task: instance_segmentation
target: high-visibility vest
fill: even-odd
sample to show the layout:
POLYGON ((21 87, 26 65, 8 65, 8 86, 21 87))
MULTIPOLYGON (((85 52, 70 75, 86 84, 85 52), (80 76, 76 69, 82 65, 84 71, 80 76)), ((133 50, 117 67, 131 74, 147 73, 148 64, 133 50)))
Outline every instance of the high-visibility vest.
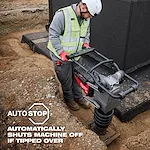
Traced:
MULTIPOLYGON (((80 51, 82 50, 82 46, 84 42, 86 34, 87 34, 87 30, 90 22, 90 19, 85 20, 85 18, 83 21, 80 27, 76 14, 71 6, 67 6, 69 7, 62 8, 57 11, 63 11, 64 13, 65 21, 65 25, 64 34, 61 36, 60 37, 61 45, 63 46, 63 50, 69 55, 74 53, 75 52, 80 51)), ((47 48, 52 51, 59 59, 60 57, 57 53, 55 48, 52 45, 51 40, 49 40, 47 48)))

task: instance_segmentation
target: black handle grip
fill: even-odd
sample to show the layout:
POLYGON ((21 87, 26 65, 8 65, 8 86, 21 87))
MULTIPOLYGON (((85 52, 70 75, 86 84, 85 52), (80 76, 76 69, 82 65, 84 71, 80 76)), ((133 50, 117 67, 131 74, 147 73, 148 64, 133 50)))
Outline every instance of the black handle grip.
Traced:
POLYGON ((81 51, 74 53, 68 56, 67 55, 67 59, 73 59, 73 58, 81 56, 91 52, 95 50, 95 48, 88 48, 90 49, 85 49, 81 51))
POLYGON ((130 93, 134 92, 136 89, 135 90, 134 86, 131 87, 125 91, 120 92, 119 95, 122 97, 120 98, 125 98, 127 94, 128 95, 130 93))

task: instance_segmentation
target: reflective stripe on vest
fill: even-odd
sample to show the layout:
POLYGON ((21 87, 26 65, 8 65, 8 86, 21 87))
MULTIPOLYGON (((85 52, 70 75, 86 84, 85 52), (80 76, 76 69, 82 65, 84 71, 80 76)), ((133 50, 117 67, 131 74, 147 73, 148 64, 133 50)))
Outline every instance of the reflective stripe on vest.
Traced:
MULTIPOLYGON (((65 21, 65 25, 64 34, 61 36, 60 37, 61 44, 63 47, 63 49, 68 55, 74 53, 74 52, 82 50, 82 46, 84 42, 86 34, 87 34, 87 30, 89 25, 90 19, 84 20, 80 26, 76 15, 72 7, 70 6, 57 10, 60 11, 62 10, 64 13, 65 21)), ((48 49, 49 49, 59 58, 60 58, 57 53, 55 49, 54 49, 50 40, 49 39, 48 45, 48 49)))

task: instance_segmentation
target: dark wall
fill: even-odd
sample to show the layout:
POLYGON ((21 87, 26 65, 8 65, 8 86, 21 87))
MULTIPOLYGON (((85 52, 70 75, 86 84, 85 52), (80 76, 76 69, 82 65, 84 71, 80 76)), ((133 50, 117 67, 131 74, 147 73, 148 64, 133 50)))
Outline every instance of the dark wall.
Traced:
POLYGON ((149 0, 147 1, 143 1, 132 4, 132 10, 131 23, 129 33, 128 43, 127 48, 125 62, 125 67, 126 69, 130 68, 134 66, 141 65, 145 62, 146 64, 150 63, 147 61, 150 61, 150 2, 149 0))
MULTIPOLYGON (((147 64, 150 60, 150 1, 148 0, 140 1, 136 0, 102 0, 103 4, 103 9, 101 13, 97 16, 91 20, 91 46, 96 48, 100 52, 109 58, 113 58, 115 62, 117 62, 121 69, 128 70, 133 70, 143 65, 143 64, 147 64)), ((64 1, 56 0, 52 0, 53 12, 62 7, 67 6, 73 3, 79 2, 79 0, 62 0, 64 1)))
POLYGON ((128 23, 130 7, 129 3, 121 2, 123 1, 114 0, 112 1, 108 0, 104 0, 103 5, 103 9, 100 15, 92 19, 91 24, 91 45, 94 47, 103 54, 110 58, 112 58, 118 63, 121 68, 123 68, 124 58, 126 41, 127 35, 128 23))

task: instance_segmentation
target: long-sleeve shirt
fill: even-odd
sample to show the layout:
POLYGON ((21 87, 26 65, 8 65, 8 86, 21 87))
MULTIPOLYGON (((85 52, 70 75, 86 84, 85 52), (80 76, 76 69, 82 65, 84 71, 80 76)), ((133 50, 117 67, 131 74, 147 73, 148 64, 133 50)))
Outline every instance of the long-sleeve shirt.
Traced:
MULTIPOLYGON (((49 40, 51 40, 52 46, 57 50, 55 51, 59 54, 57 55, 61 54, 62 50, 63 52, 63 46, 61 44, 60 39, 60 35, 63 35, 65 27, 65 17, 63 11, 60 11, 56 12, 50 25, 49 30, 49 40)), ((71 5, 76 14, 76 15, 78 19, 79 24, 81 25, 83 21, 83 19, 77 15, 76 8, 77 4, 72 4, 74 5, 71 5)), ((88 43, 90 42, 90 27, 89 25, 85 39, 85 41, 83 42, 88 43)), ((58 58, 51 53, 51 56, 52 60, 57 60, 58 58)))

